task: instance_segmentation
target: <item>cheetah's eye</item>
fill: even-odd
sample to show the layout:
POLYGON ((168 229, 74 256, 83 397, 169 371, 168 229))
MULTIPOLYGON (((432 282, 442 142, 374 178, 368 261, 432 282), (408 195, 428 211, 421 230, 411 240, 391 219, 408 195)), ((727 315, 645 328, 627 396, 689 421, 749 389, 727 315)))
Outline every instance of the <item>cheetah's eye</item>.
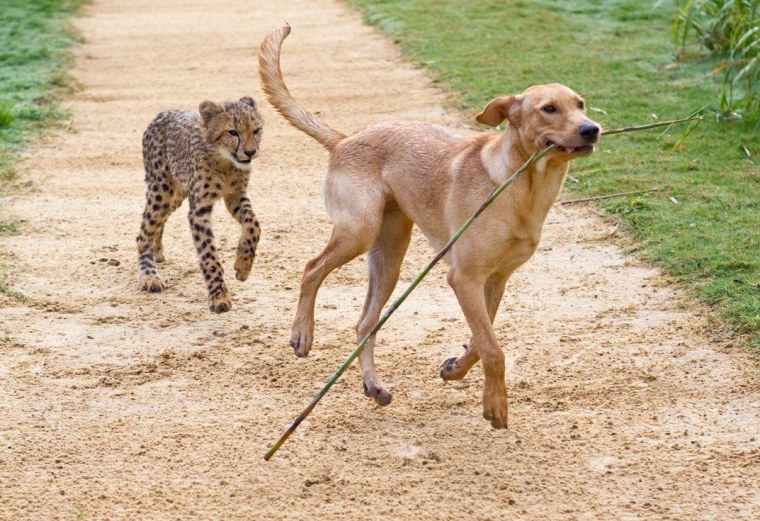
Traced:
POLYGON ((231 136, 236 137, 238 136, 238 132, 236 130, 232 129, 230 130, 228 130, 228 132, 231 136))
POLYGON ((554 105, 550 104, 545 106, 541 109, 547 113, 553 113, 557 112, 557 108, 554 105))
POLYGON ((258 135, 260 133, 261 129, 260 128, 256 128, 258 129, 255 129, 253 133, 254 135, 258 135))

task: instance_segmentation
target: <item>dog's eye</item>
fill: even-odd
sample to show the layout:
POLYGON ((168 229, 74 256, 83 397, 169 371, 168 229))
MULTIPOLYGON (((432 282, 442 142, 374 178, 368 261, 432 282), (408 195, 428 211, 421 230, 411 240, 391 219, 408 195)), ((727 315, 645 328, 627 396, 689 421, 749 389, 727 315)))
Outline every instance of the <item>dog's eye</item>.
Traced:
POLYGON ((258 129, 255 129, 253 133, 254 135, 258 135, 260 133, 261 129, 260 128, 256 128, 258 129))
POLYGON ((582 110, 585 108, 585 104, 584 101, 580 100, 578 103, 578 108, 582 110))
POLYGON ((227 131, 231 136, 236 137, 238 136, 238 132, 236 130, 232 129, 231 129, 227 131))
POLYGON ((553 105, 550 104, 543 107, 543 110, 548 113, 553 113, 557 112, 557 108, 553 105))

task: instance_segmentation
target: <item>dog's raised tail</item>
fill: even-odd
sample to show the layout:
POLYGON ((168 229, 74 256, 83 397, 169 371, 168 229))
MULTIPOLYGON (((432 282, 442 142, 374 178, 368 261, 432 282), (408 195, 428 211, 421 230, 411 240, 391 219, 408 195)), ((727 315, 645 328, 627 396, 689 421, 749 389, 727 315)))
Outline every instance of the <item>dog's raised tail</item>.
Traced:
POLYGON ((286 24, 268 33, 261 43, 259 57, 259 72, 263 90, 268 100, 291 124, 315 139, 330 151, 346 136, 322 122, 312 113, 301 107, 292 96, 285 84, 280 66, 280 54, 282 43, 291 31, 291 27, 286 24))

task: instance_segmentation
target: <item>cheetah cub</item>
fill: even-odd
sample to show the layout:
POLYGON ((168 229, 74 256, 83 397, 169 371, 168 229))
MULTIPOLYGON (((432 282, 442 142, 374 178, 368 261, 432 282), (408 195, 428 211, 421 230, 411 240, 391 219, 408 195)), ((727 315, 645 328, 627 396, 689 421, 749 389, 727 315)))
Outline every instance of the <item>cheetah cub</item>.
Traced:
POLYGON ((252 98, 244 97, 237 101, 218 104, 211 101, 203 101, 199 106, 200 115, 186 111, 163 111, 150 123, 143 136, 143 154, 147 188, 146 205, 137 241, 139 260, 139 288, 149 292, 160 292, 165 288, 157 274, 156 263, 163 262, 162 237, 165 223, 171 213, 180 206, 186 196, 189 200, 189 222, 199 260, 200 268, 208 289, 208 304, 211 311, 219 313, 228 311, 231 307, 230 295, 223 278, 223 270, 218 257, 211 226, 211 211, 216 200, 222 197, 228 210, 242 227, 234 269, 238 280, 245 281, 250 273, 260 235, 260 227, 246 193, 250 172, 250 162, 257 154, 262 133, 263 121, 252 98))

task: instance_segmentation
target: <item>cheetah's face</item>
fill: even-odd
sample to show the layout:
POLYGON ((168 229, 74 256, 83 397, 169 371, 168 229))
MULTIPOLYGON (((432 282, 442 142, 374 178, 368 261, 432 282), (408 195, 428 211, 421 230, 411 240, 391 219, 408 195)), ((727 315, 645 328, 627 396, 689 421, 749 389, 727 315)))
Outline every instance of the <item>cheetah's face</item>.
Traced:
POLYGON ((201 102, 200 111, 208 140, 214 148, 217 154, 231 163, 235 168, 245 171, 249 170, 251 161, 258 154, 259 146, 263 130, 263 120, 256 108, 256 104, 251 97, 243 97, 238 101, 219 104, 209 101, 201 102))

